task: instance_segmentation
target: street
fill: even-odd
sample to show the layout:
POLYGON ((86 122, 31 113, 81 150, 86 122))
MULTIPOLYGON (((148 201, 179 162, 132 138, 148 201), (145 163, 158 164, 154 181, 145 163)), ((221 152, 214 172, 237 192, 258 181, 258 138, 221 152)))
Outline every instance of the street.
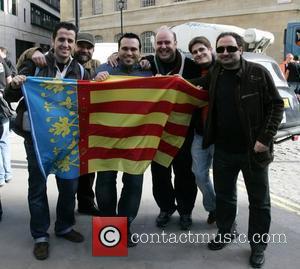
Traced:
MULTIPOLYGON (((139 243, 137 247, 129 249, 128 257, 92 257, 92 228, 91 217, 76 213, 76 229, 84 234, 86 240, 81 244, 74 244, 61 239, 54 236, 53 228, 55 219, 55 207, 57 196, 55 181, 51 175, 48 180, 48 196, 51 214, 50 239, 50 257, 44 261, 36 261, 32 254, 33 244, 29 229, 29 214, 27 202, 27 165, 22 138, 11 134, 12 152, 13 180, 0 189, 3 208, 3 219, 0 223, 0 268, 19 269, 46 269, 50 268, 63 269, 100 268, 141 269, 182 269, 207 268, 218 269, 229 268, 233 269, 250 268, 248 264, 250 249, 247 243, 233 243, 221 251, 209 251, 205 242, 153 243, 139 243)), ((285 236, 283 241, 270 243, 266 253, 266 262, 264 268, 276 269, 289 268, 300 268, 299 248, 300 234, 300 184, 298 180, 300 169, 299 165, 300 155, 300 142, 288 142, 275 146, 276 154, 275 160, 270 169, 270 178, 272 198, 272 222, 270 235, 280 234, 285 236)), ((145 175, 142 201, 138 216, 133 225, 133 232, 140 234, 163 233, 160 229, 155 226, 154 220, 158 213, 158 209, 152 196, 151 181, 151 176, 148 168, 145 175)), ((202 206, 200 192, 198 196, 193 214, 193 225, 190 232, 196 234, 208 234, 212 236, 216 231, 216 225, 208 225, 206 221, 207 215, 202 206)), ((248 209, 248 202, 241 178, 238 185, 239 212, 237 218, 238 230, 241 235, 247 235, 248 209)), ((183 232, 179 230, 178 222, 179 218, 177 212, 172 218, 170 225, 163 231, 168 235, 174 234, 179 237, 183 232)), ((119 189, 122 184, 118 184, 119 189)))

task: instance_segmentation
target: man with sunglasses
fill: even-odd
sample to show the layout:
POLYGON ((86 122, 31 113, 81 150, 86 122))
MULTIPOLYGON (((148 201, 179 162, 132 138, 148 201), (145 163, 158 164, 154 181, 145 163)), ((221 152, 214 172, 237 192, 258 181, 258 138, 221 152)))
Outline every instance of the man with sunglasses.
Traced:
POLYGON ((235 33, 228 32, 218 35, 216 42, 216 63, 206 78, 207 84, 202 86, 209 88, 209 110, 203 145, 205 147, 214 144, 215 148, 213 166, 214 185, 216 194, 216 219, 218 230, 217 236, 207 244, 210 250, 220 250, 234 239, 231 228, 236 216, 237 201, 236 184, 239 171, 242 171, 249 199, 249 218, 248 237, 251 248, 250 265, 255 268, 260 268, 264 262, 264 251, 266 247, 271 218, 270 211, 270 199, 268 177, 268 165, 273 159, 273 136, 275 135, 282 118, 283 108, 283 101, 278 92, 270 75, 266 69, 258 64, 246 61, 242 56, 243 46, 243 39, 235 33))

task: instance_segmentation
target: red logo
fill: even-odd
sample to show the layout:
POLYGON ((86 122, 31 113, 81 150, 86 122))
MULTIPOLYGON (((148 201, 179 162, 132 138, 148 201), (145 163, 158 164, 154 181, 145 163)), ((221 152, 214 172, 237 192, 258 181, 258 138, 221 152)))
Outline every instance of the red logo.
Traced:
POLYGON ((93 233, 92 250, 92 256, 128 256, 127 239, 127 217, 93 217, 93 225, 92 229, 93 233))

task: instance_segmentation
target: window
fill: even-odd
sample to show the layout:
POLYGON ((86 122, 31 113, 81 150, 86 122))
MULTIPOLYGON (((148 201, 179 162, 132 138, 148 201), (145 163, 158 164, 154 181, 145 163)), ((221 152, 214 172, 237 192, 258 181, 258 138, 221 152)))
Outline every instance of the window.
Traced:
POLYGON ((0 0, 0 10, 4 11, 4 0, 0 0))
POLYGON ((114 42, 116 42, 117 43, 121 37, 122 35, 123 34, 119 33, 115 35, 114 38, 114 42))
POLYGON ((300 29, 296 29, 295 42, 297 46, 300 46, 300 29))
POLYGON ((57 23, 59 23, 60 19, 43 9, 36 5, 32 3, 31 4, 31 24, 35 25, 48 30, 52 31, 57 23))
POLYGON ((153 53, 154 51, 153 45, 152 44, 151 39, 152 35, 154 38, 155 34, 156 33, 149 31, 145 32, 144 31, 141 35, 142 51, 142 53, 153 53))
POLYGON ((26 8, 25 7, 23 12, 24 14, 24 23, 26 23, 26 8))
POLYGON ((103 12, 103 1, 101 0, 93 0, 93 13, 94 15, 98 14, 102 14, 103 12))
POLYGON ((95 43, 103 43, 103 37, 100 35, 96 35, 95 38, 95 43))
POLYGON ((176 0, 173 2, 180 2, 185 1, 187 0, 176 0))
POLYGON ((121 9, 123 10, 127 10, 127 0, 115 0, 115 11, 120 11, 121 9))
POLYGON ((8 13, 9 13, 13 15, 17 15, 17 0, 9 0, 7 1, 8 13))
POLYGON ((155 0, 141 0, 141 7, 143 7, 154 6, 155 4, 155 0))
POLYGON ((60 9, 60 0, 40 0, 43 2, 55 9, 59 11, 60 9))

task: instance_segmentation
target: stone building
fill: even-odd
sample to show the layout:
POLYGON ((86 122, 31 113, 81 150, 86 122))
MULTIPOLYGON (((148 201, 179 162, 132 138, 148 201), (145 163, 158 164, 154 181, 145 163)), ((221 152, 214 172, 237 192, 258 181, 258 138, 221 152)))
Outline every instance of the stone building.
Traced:
MULTIPOLYGON (((119 2, 124 2, 124 7, 122 11, 123 19, 124 32, 134 32, 140 35, 143 42, 144 52, 152 52, 150 37, 159 26, 164 25, 172 26, 189 21, 193 21, 211 23, 232 24, 244 28, 257 28, 272 32, 275 37, 275 42, 268 50, 268 54, 274 57, 276 60, 281 61, 283 57, 283 42, 284 30, 288 21, 300 20, 300 0, 247 0, 243 1, 235 0, 230 1, 226 0, 122 0, 80 0, 80 21, 79 19, 80 30, 89 32, 96 36, 97 42, 113 42, 117 40, 121 32, 120 27, 121 23, 119 2)), ((74 2, 77 0, 61 0, 61 20, 74 21, 74 2)))
POLYGON ((54 26, 60 19, 59 8, 60 10, 60 0, 4 0, 0 0, 0 46, 7 48, 10 56, 13 62, 17 59, 24 50, 35 45, 40 46, 46 50, 49 49, 51 42, 51 34, 54 26))

